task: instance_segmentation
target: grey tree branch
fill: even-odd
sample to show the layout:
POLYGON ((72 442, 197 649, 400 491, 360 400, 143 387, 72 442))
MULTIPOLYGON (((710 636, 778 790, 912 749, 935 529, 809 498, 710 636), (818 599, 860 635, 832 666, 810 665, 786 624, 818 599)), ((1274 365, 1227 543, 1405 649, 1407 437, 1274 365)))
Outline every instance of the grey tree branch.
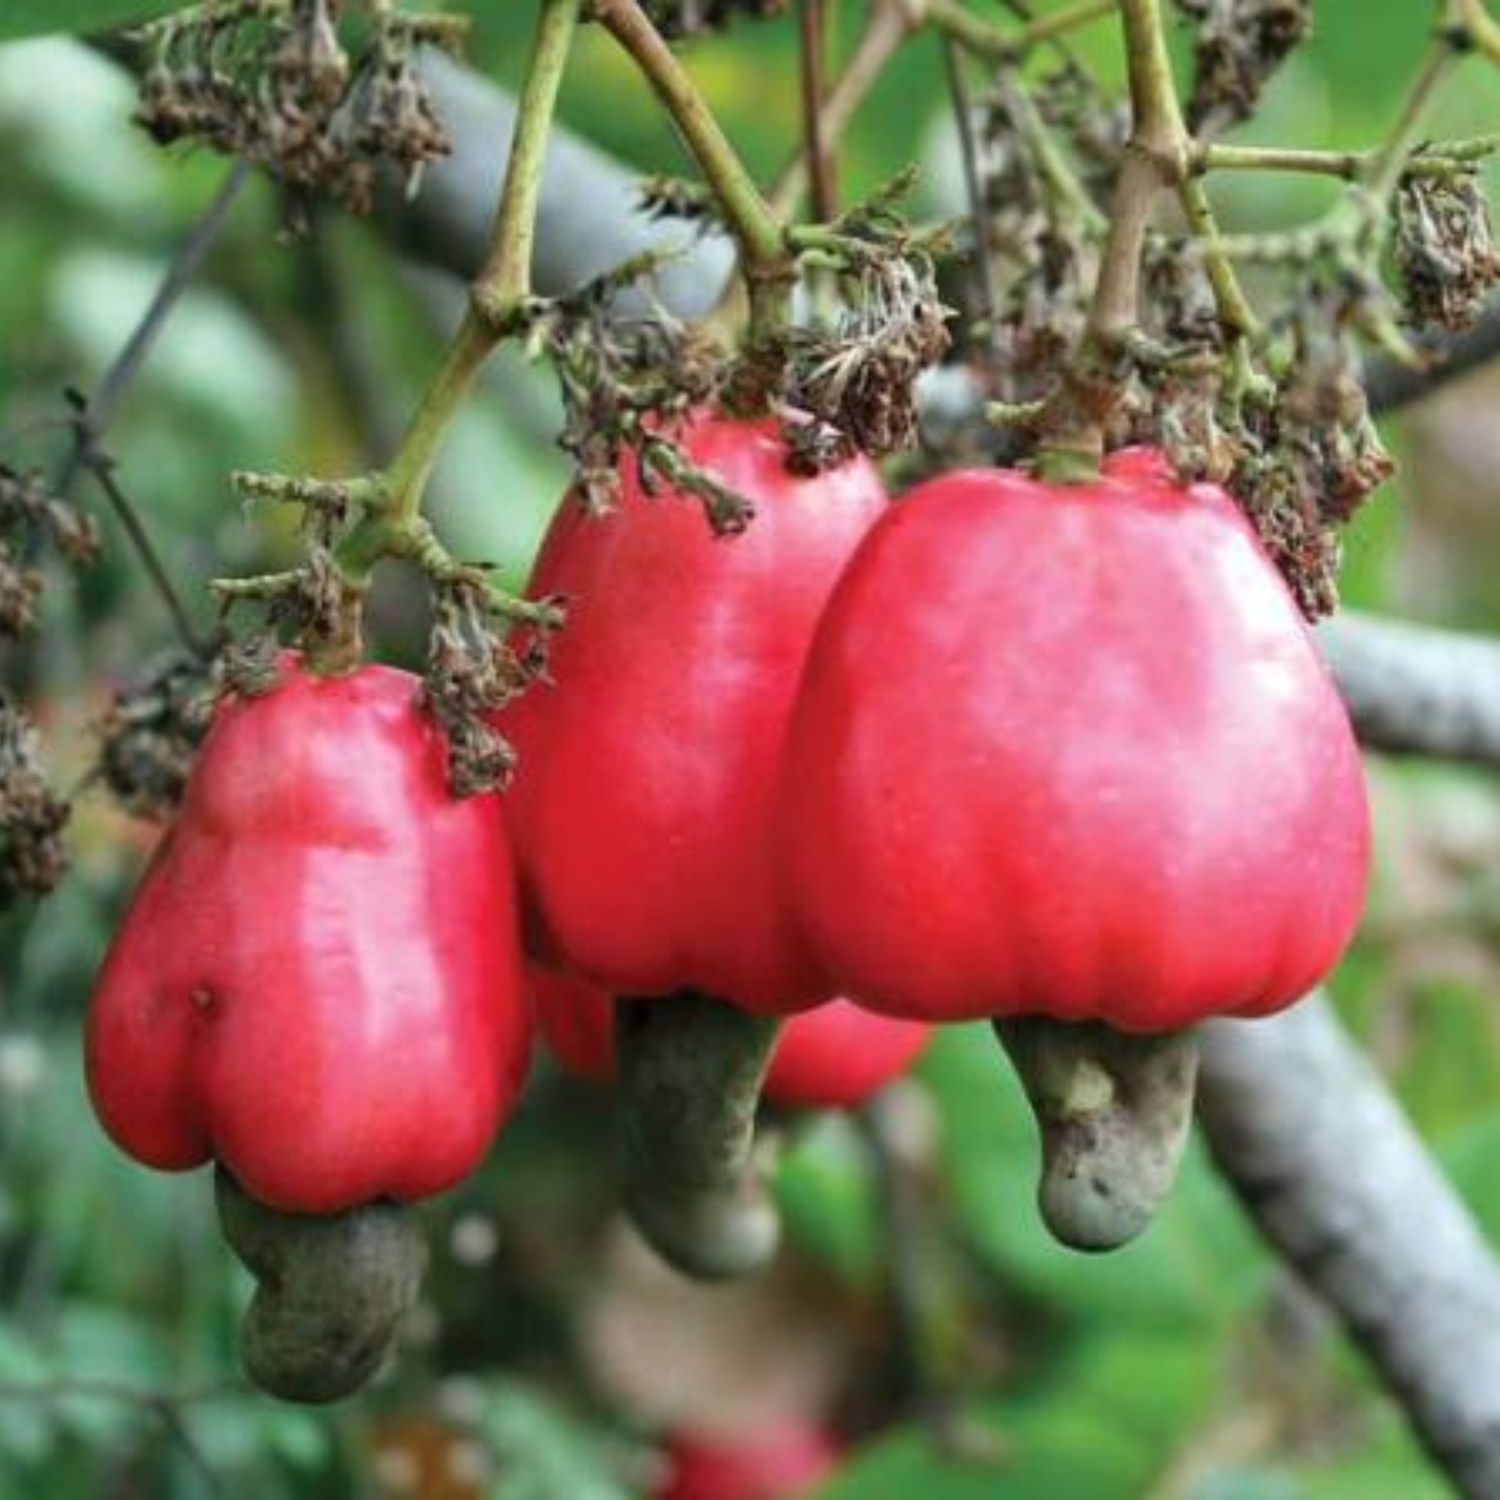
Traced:
POLYGON ((1444 385, 1500 356, 1500 300, 1490 304, 1473 327, 1461 333, 1440 336, 1424 343, 1433 356, 1432 363, 1424 367, 1414 367, 1386 357, 1374 358, 1365 369, 1365 385, 1371 409, 1378 413, 1390 412, 1417 401, 1444 385))
POLYGON ((1431 1160, 1374 1069, 1353 1045, 1321 996, 1270 1022, 1217 1022, 1204 1029, 1199 1117, 1212 1154, 1264 1235, 1333 1309, 1400 1403, 1419 1439, 1463 1495, 1483 1500, 1500 1496, 1500 1268, 1468 1212, 1431 1160))
MULTIPOLYGON (((704 314, 716 304, 731 270, 733 251, 725 237, 711 235, 696 239, 693 226, 650 218, 640 207, 637 176, 603 152, 563 130, 554 130, 547 154, 535 241, 535 286, 542 296, 569 291, 636 254, 682 248, 682 258, 663 268, 655 282, 664 302, 687 318, 704 314)), ((434 53, 424 59, 423 72, 455 147, 450 158, 427 169, 420 194, 412 202, 397 194, 388 195, 380 208, 381 222, 411 254, 467 279, 483 261, 515 117, 514 102, 503 92, 442 55, 434 53)))
POLYGON ((1319 640, 1363 742, 1370 748, 1500 765, 1500 641, 1403 622, 1347 613, 1319 628, 1319 640))

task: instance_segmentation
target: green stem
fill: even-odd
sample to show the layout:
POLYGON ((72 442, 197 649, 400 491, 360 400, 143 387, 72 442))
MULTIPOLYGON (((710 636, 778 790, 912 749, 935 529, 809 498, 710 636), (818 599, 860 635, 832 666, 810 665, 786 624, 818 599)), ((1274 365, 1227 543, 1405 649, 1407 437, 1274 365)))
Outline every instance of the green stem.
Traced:
MULTIPOLYGON (((1284 171, 1330 176, 1349 181, 1366 179, 1379 150, 1329 151, 1296 148, 1241 146, 1208 143, 1196 146, 1190 168, 1196 175, 1212 171, 1284 171)), ((1500 151, 1500 131, 1443 142, 1405 160, 1402 175, 1425 176, 1451 175, 1456 165, 1478 162, 1500 151)))
POLYGON ((1442 81, 1458 61, 1460 54, 1452 32, 1445 28, 1440 28, 1437 38, 1426 54, 1422 66, 1385 143, 1377 150, 1367 167, 1364 182, 1376 204, 1382 206, 1388 202, 1397 189, 1415 138, 1422 114, 1442 81))
POLYGON ((1161 191, 1172 186, 1202 249, 1219 319, 1234 341, 1257 339, 1262 331, 1225 250, 1203 182, 1189 172, 1196 152, 1186 126, 1172 70, 1160 0, 1119 0, 1124 31, 1133 127, 1121 167, 1084 342, 1065 387, 1063 422, 1038 455, 1038 471, 1046 478, 1073 483, 1096 474, 1106 424, 1119 398, 1114 363, 1138 325, 1141 263, 1154 206, 1161 191))
POLYGON ((472 287, 470 307, 447 352, 435 380, 417 410, 386 476, 394 516, 408 521, 419 512, 425 484, 441 440, 496 345, 512 331, 513 320, 531 294, 531 266, 543 166, 561 82, 579 18, 582 0, 543 0, 538 26, 518 101, 516 130, 486 258, 472 287))
POLYGON ((1137 325, 1140 264, 1152 207, 1161 189, 1183 178, 1187 135, 1172 74, 1158 0, 1121 0, 1133 125, 1120 176, 1089 323, 1089 334, 1110 343, 1129 334, 1137 325))
POLYGON ((408 427, 361 518, 341 544, 336 558, 350 584, 361 585, 380 558, 402 554, 421 509, 426 485, 442 442, 494 348, 511 332, 531 293, 531 264, 545 150, 555 116, 558 93, 579 18, 582 0, 544 0, 518 103, 516 129, 487 255, 470 291, 470 305, 408 427))
POLYGON ((920 11, 928 22, 977 55, 991 61, 1017 61, 1039 43, 1050 40, 1068 31, 1108 16, 1116 10, 1120 0, 1076 0, 1018 28, 1010 29, 999 27, 967 10, 958 0, 926 0, 920 11))
POLYGON ((1199 178, 1185 178, 1179 185, 1178 194, 1185 216, 1203 248, 1205 272, 1211 285, 1220 322, 1237 340, 1255 340, 1261 336, 1261 326, 1241 287, 1231 259, 1218 248, 1220 233, 1205 187, 1199 178))
MULTIPOLYGON (((386 530, 419 514, 426 485, 445 435, 497 342, 495 324, 471 304, 444 355, 440 366, 411 419, 394 458, 385 471, 385 502, 383 514, 371 514, 370 519, 385 523, 386 530)), ((378 539, 373 536, 340 554, 341 565, 359 567, 361 552, 378 539)), ((359 529, 348 539, 353 544, 359 529)))
POLYGON ((1452 16, 1446 27, 1453 35, 1482 55, 1493 65, 1500 67, 1500 26, 1489 13, 1482 0, 1456 0, 1450 8, 1452 16))
POLYGON ((1322 170, 1357 181, 1365 190, 1342 201, 1318 221, 1296 229, 1266 235, 1216 236, 1211 245, 1212 253, 1225 259, 1248 259, 1270 264, 1301 262, 1352 247, 1370 260, 1379 255, 1387 207, 1406 173, 1442 174, 1456 161, 1480 161, 1500 146, 1500 135, 1479 135, 1411 154, 1425 108, 1474 36, 1464 0, 1452 0, 1385 141, 1377 148, 1353 154, 1302 152, 1287 149, 1206 147, 1196 150, 1193 165, 1195 172, 1221 166, 1233 169, 1264 166, 1292 170, 1322 170))
POLYGON ((542 0, 542 12, 519 98, 516 128, 488 252, 473 289, 474 301, 501 323, 500 334, 509 331, 504 325, 530 293, 535 227, 546 149, 556 111, 557 98, 579 18, 580 0, 542 0))
POLYGON ((1052 429, 1036 458, 1037 473, 1052 483, 1084 483, 1097 476, 1106 426, 1119 401, 1118 359, 1138 323, 1140 267, 1153 209, 1161 190, 1185 176, 1186 133, 1165 42, 1159 0, 1120 0, 1132 109, 1132 131, 1120 167, 1096 285, 1082 341, 1060 386, 1052 429))
POLYGON ((693 81, 636 0, 593 0, 592 16, 609 31, 632 58, 677 125, 722 208, 730 229, 740 247, 749 294, 752 342, 783 327, 789 319, 795 264, 787 248, 783 223, 755 183, 693 81))

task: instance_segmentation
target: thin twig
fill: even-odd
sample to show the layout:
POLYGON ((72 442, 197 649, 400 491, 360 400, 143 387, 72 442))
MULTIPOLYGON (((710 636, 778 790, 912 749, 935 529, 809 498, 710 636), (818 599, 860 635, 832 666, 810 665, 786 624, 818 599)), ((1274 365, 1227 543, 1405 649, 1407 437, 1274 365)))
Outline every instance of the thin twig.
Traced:
POLYGON ((942 46, 949 99, 959 143, 970 226, 970 244, 973 257, 973 279, 978 295, 978 304, 987 325, 994 326, 997 314, 993 269, 989 240, 989 220, 979 168, 971 105, 964 76, 961 50, 954 38, 944 36, 942 46))
POLYGON ((821 222, 831 222, 837 213, 836 163, 825 120, 826 86, 825 69, 826 19, 821 0, 801 0, 799 8, 800 36, 799 57, 805 155, 814 216, 821 222))
POLYGON ((232 206, 251 171, 250 163, 238 159, 227 173, 213 199, 182 242, 157 287, 150 302, 74 423, 76 441, 53 483, 53 493, 66 499, 87 464, 87 453, 96 446, 112 420, 121 398, 149 355, 174 310, 222 228, 232 206))
MULTIPOLYGON (((916 23, 907 0, 876 0, 870 9, 869 21, 845 67, 829 87, 821 111, 821 130, 827 150, 835 149, 845 129, 901 44, 910 36, 916 23)), ((788 218, 795 209, 807 178, 807 154, 799 149, 780 174, 768 198, 778 217, 788 218)))
MULTIPOLYGON (((1301 173, 1336 177, 1350 182, 1366 178, 1380 148, 1344 151, 1262 146, 1248 146, 1198 142, 1193 151, 1189 169, 1195 173, 1214 171, 1264 171, 1301 173)), ((1468 165, 1482 161, 1500 151, 1500 131, 1435 143, 1408 157, 1401 168, 1403 177, 1440 177, 1452 175, 1456 164, 1468 165)))
POLYGON ((141 518, 139 510, 127 497, 117 479, 113 461, 95 447, 75 448, 80 455, 80 463, 95 480, 125 531, 141 563, 167 610, 182 641, 195 656, 203 657, 208 647, 196 632, 184 603, 141 518))
POLYGON ((53 493, 67 499, 83 472, 92 474, 103 491, 187 647, 200 656, 204 649, 137 508, 130 502, 113 474, 113 463, 100 444, 128 388, 146 362, 167 323, 220 232, 251 170, 249 163, 238 159, 226 174, 215 195, 178 248, 141 317, 102 376, 92 396, 81 399, 69 419, 74 439, 53 483, 53 493))
POLYGON ((1077 27, 1105 18, 1115 11, 1119 0, 1077 0, 1025 23, 1022 27, 1011 30, 999 27, 970 11, 958 0, 926 0, 925 15, 928 21, 977 55, 993 61, 1016 61, 1032 48, 1077 27))

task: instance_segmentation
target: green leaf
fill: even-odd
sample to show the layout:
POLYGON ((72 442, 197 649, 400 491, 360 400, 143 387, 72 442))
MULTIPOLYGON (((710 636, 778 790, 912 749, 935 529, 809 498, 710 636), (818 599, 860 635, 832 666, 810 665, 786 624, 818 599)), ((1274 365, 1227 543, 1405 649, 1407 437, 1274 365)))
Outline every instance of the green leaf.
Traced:
POLYGON ((1013 1432, 997 1421, 993 1432, 1001 1452, 993 1463, 941 1453, 926 1432, 912 1424, 860 1450, 832 1482, 816 1492, 815 1500, 906 1500, 917 1494, 928 1500, 1034 1500, 1041 1496, 1087 1496, 1097 1500, 1122 1500, 1138 1491, 1139 1472, 1127 1437, 1059 1407, 1051 1431, 1031 1434, 1023 1445, 1015 1444, 1013 1432))
POLYGON ((1483 1230, 1493 1239, 1500 1238, 1500 1110, 1492 1110, 1472 1121, 1443 1142, 1439 1154, 1441 1164, 1470 1207, 1483 1230))
MULTIPOLYGON (((55 1409, 50 1403, 22 1399, 13 1394, 0 1402, 0 1450, 10 1457, 33 1462, 40 1460, 52 1450, 56 1439, 55 1409)), ((13 1327, 0 1323, 0 1382, 18 1387, 43 1386, 51 1379, 51 1373, 45 1356, 28 1337, 13 1327)))
POLYGON ((828 1113, 800 1132, 778 1163, 774 1190, 790 1236, 831 1265, 845 1279, 859 1285, 873 1281, 880 1264, 880 1230, 879 1207, 871 1177, 869 1157, 851 1123, 846 1116, 828 1113))
POLYGON ((137 22, 178 9, 186 8, 182 0, 8 0, 0 17, 0 41, 13 40, 23 37, 63 32, 90 33, 137 22))
POLYGON ((472 1413, 477 1430, 487 1441, 497 1466, 495 1491, 507 1500, 628 1500, 628 1492, 615 1476, 612 1436, 600 1432, 550 1398, 543 1390, 518 1380, 499 1379, 474 1392, 476 1409, 472 1413))
POLYGON ((1086 1337, 1050 1367, 1047 1378, 1018 1387, 1014 1395, 976 1405, 970 1413, 996 1446, 994 1459, 958 1458, 941 1451, 922 1427, 911 1423, 863 1447, 818 1496, 819 1500, 901 1500, 918 1493, 926 1500, 1034 1500, 1043 1496, 1086 1496, 1093 1500, 1132 1500, 1147 1492, 1174 1452, 1187 1442, 1222 1382, 1223 1351, 1210 1340, 1185 1341, 1173 1334, 1112 1330, 1086 1337))

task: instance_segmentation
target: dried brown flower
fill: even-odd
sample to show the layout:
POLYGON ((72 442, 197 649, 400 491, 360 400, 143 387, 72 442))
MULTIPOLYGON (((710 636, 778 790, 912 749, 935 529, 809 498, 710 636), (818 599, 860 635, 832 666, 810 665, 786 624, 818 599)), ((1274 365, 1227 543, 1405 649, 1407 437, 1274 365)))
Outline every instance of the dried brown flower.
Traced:
POLYGON ((43 896, 55 888, 69 869, 69 857, 60 837, 72 813, 69 803, 52 792, 40 764, 35 726, 20 709, 0 694, 0 910, 26 895, 43 896))
POLYGON ((644 0, 644 9, 657 27, 670 39, 688 37, 723 28, 738 19, 771 17, 787 9, 788 0, 644 0))
POLYGON ((478 570, 462 570, 434 585, 432 627, 422 695, 423 704, 447 739, 450 789, 457 798, 480 794, 507 785, 515 765, 515 752, 494 724, 494 715, 527 687, 546 675, 549 636, 563 623, 562 601, 550 598, 524 605, 497 594, 478 570))
POLYGON ((194 755, 208 728, 220 682, 212 663, 195 652, 174 651, 153 664, 139 685, 119 693, 99 724, 99 777, 118 803, 133 816, 153 821, 165 821, 180 803, 194 755))
POLYGON ((1500 278, 1500 253, 1495 245, 1488 201, 1473 169, 1438 175, 1407 175, 1397 193, 1394 256, 1406 314, 1419 327, 1435 326, 1458 332, 1471 326, 1500 278))
POLYGON ((1177 0, 1180 11, 1197 23, 1194 88, 1187 105, 1188 124, 1196 132, 1209 133, 1244 119, 1252 113, 1266 82, 1293 49, 1311 33, 1313 18, 1310 0, 1177 0))
POLYGON ((369 211, 379 164, 391 163, 414 192, 425 164, 449 154, 449 143, 414 63, 423 43, 455 49, 464 29, 460 19, 446 15, 409 16, 383 6, 373 8, 369 40, 352 58, 338 32, 341 7, 336 0, 212 0, 150 24, 142 33, 151 47, 151 61, 143 77, 136 120, 162 145, 186 139, 262 163, 297 193, 321 193, 355 212, 369 211))

